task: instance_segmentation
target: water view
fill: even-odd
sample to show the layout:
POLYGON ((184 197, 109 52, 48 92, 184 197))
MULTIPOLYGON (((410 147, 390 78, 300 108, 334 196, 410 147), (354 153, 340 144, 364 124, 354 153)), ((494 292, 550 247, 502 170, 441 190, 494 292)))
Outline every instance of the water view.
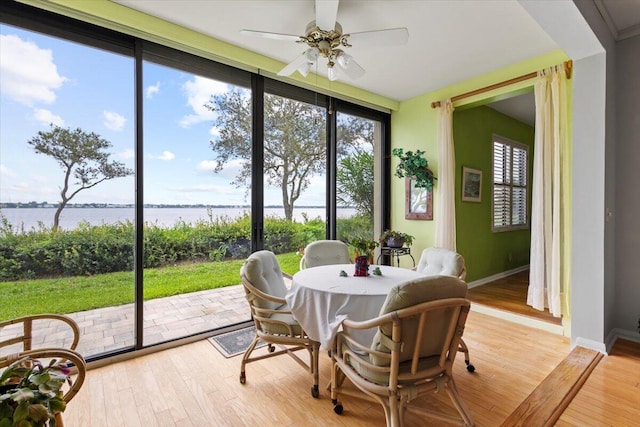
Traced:
MULTIPOLYGON (((207 221, 211 218, 221 217, 236 218, 250 213, 249 208, 232 208, 228 207, 220 208, 191 207, 179 208, 173 207, 169 208, 145 208, 144 214, 146 222, 162 227, 170 227, 178 221, 193 223, 200 221, 207 221)), ((118 207, 110 208, 81 208, 67 207, 62 212, 59 226, 63 229, 74 229, 81 221, 86 221, 93 225, 108 224, 134 220, 134 209, 129 207, 123 208, 118 207)), ((47 227, 52 227, 55 212, 55 208, 1 208, 0 212, 9 222, 14 227, 22 227, 26 230, 33 228, 38 228, 40 223, 47 227)), ((312 207, 299 207, 294 210, 293 219, 298 222, 304 222, 305 216, 309 219, 326 218, 326 208, 312 207)), ((282 207, 264 209, 265 216, 283 218, 285 214, 282 207)), ((338 218, 347 218, 354 215, 356 210, 352 208, 338 208, 337 212, 338 218)))

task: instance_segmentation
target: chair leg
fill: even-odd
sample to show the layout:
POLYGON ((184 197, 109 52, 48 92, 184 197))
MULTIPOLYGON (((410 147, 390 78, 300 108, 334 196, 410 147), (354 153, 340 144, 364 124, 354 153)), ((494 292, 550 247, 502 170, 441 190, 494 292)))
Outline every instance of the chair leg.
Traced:
POLYGON ((474 365, 470 363, 469 351, 467 346, 463 339, 460 339, 459 348, 458 346, 458 351, 464 353, 466 368, 468 372, 472 373, 476 370, 475 369, 474 365))
POLYGON ((465 426, 473 426, 475 425, 470 413, 460 398, 454 381, 452 377, 449 377, 445 388, 452 402, 456 408, 460 415, 463 421, 465 426))
POLYGON ((316 398, 319 397, 319 358, 320 348, 319 343, 315 342, 311 344, 310 349, 311 357, 310 362, 311 372, 313 375, 313 386, 311 390, 312 397, 316 398))
POLYGON ((252 342, 245 352, 242 359, 241 364, 240 378, 239 379, 241 384, 245 384, 246 380, 245 367, 249 360, 251 354, 255 348, 259 340, 257 333, 252 342))

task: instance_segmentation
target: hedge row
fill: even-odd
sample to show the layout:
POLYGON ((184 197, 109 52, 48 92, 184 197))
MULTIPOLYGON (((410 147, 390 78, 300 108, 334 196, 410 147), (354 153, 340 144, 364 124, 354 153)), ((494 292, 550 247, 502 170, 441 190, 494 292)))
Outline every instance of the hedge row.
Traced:
MULTIPOLYGON (((17 233, 4 219, 0 231, 0 281, 66 276, 92 275, 118 271, 129 271, 133 269, 135 228, 131 222, 127 222, 94 226, 84 222, 72 230, 55 232, 45 228, 17 233)), ((162 228, 152 224, 146 224, 144 232, 144 267, 149 268, 187 261, 242 259, 248 257, 250 249, 251 223, 248 215, 237 219, 221 217, 195 223, 178 222, 169 228, 162 228)), ((301 223, 275 218, 267 218, 264 225, 265 247, 276 253, 292 252, 312 241, 325 237, 325 222, 319 219, 307 220, 301 223)), ((345 220, 340 220, 338 233, 362 233, 361 227, 368 227, 365 219, 355 217, 345 220)))

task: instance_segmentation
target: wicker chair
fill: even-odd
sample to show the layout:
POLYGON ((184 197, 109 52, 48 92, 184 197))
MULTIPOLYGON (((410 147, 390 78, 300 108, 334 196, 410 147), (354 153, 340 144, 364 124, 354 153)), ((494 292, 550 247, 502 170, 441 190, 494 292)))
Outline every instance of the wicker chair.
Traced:
POLYGON ((313 385, 310 391, 313 397, 319 397, 319 375, 318 371, 319 343, 310 339, 299 324, 293 317, 284 298, 287 291, 277 259, 272 252, 264 250, 251 254, 245 262, 241 270, 240 274, 256 329, 256 336, 244 354, 241 364, 240 383, 246 383, 245 364, 283 354, 288 354, 305 367, 313 376, 313 385), (263 355, 250 357, 260 339, 267 344, 269 352, 263 355), (292 353, 304 349, 308 350, 310 358, 308 365, 292 353), (282 349, 276 351, 276 344, 282 349))
POLYGON ((320 240, 309 243, 305 248, 303 256, 300 261, 300 270, 307 268, 324 265, 339 264, 347 264, 351 263, 348 247, 344 242, 337 240, 320 240))
POLYGON ((443 276, 434 276, 419 279, 393 288, 388 295, 379 317, 361 322, 346 320, 342 323, 344 330, 337 334, 332 350, 331 397, 335 413, 343 413, 343 405, 337 400, 340 394, 358 396, 383 405, 387 427, 403 426, 405 410, 409 410, 441 421, 461 423, 468 426, 474 424, 471 415, 459 397, 453 377, 452 367, 463 331, 470 305, 469 301, 461 297, 466 294, 466 284, 458 278, 443 276), (436 392, 440 390, 446 391, 458 412, 461 419, 420 406, 410 404, 412 400, 426 393, 436 392), (349 335, 350 329, 364 329, 379 328, 370 347, 360 344, 349 335), (347 377, 357 388, 342 386, 347 377))
MULTIPOLYGON (((457 277, 463 281, 466 277, 466 270, 464 258, 456 252, 448 249, 436 247, 432 247, 424 249, 415 270, 429 276, 436 275, 444 275, 457 277)), ((467 346, 463 339, 461 339, 458 351, 464 353, 465 362, 467 370, 471 373, 475 371, 475 366, 470 363, 469 351, 467 346)))
MULTIPOLYGON (((0 322, 0 331, 12 325, 23 325, 19 329, 0 342, 0 349, 11 349, 13 353, 0 355, 0 371, 16 361, 28 357, 27 363, 33 360, 46 361, 53 359, 60 363, 70 366, 72 373, 68 387, 63 390, 63 400, 67 403, 77 394, 84 382, 86 375, 86 364, 82 355, 75 351, 79 341, 79 328, 75 321, 67 316, 55 314, 42 314, 38 315, 27 316, 0 322), (33 348, 34 334, 34 325, 36 321, 41 321, 48 326, 56 324, 59 331, 61 325, 68 328, 71 332, 66 339, 68 348, 33 348), (18 345, 22 346, 20 350, 11 348, 18 345)), ((65 427, 61 413, 56 413, 55 418, 57 427, 65 427)), ((42 324, 38 322, 37 327, 42 324)))

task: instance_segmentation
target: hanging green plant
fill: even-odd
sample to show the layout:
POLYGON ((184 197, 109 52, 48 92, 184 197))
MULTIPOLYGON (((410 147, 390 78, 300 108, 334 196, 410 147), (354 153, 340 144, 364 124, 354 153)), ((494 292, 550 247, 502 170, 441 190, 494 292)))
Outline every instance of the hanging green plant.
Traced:
POLYGON ((395 176, 402 178, 407 177, 415 180, 414 186, 420 188, 424 188, 431 192, 433 187, 433 183, 436 178, 433 173, 428 167, 428 160, 422 155, 426 152, 420 150, 403 152, 405 151, 401 148, 394 148, 391 153, 400 159, 400 163, 396 167, 395 172, 395 176))

